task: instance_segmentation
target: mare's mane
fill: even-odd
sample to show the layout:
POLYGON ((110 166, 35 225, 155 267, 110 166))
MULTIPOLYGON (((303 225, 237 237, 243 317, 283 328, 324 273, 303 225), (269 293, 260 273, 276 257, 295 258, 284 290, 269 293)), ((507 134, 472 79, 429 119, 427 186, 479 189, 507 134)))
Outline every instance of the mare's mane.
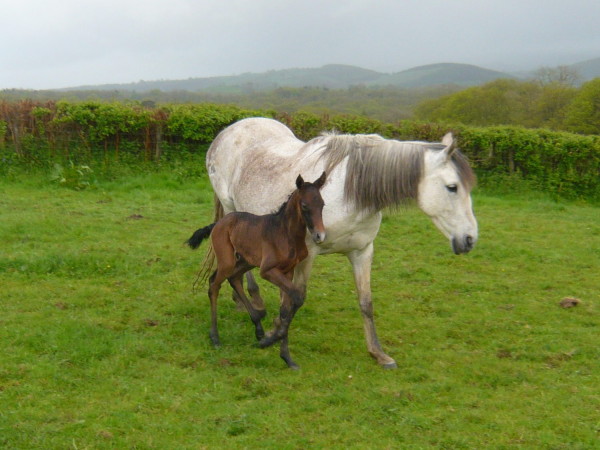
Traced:
MULTIPOLYGON (((346 176, 344 190, 344 198, 352 203, 359 209, 375 211, 387 208, 398 207, 418 197, 418 186, 424 172, 424 150, 429 149, 444 149, 445 145, 416 142, 405 142, 385 139, 378 135, 347 135, 327 134, 316 139, 325 140, 324 148, 321 157, 325 162, 325 170, 329 173, 347 157, 346 176)), ((475 183, 475 176, 464 155, 457 150, 452 155, 452 161, 462 182, 469 191, 475 183)))

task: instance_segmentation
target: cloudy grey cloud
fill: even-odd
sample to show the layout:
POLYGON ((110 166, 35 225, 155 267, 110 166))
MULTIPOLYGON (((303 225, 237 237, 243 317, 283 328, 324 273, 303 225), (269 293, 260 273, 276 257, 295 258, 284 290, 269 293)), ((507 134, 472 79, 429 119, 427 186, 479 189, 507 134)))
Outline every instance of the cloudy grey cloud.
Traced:
POLYGON ((386 72, 395 72, 419 65, 442 62, 468 63, 501 70, 524 70, 546 65, 568 64, 600 56, 600 33, 596 30, 600 16, 600 1, 591 0, 343 0, 66 0, 0 0, 0 55, 0 88, 54 88, 91 84, 228 75, 296 67, 315 67, 331 63, 351 64, 386 72))

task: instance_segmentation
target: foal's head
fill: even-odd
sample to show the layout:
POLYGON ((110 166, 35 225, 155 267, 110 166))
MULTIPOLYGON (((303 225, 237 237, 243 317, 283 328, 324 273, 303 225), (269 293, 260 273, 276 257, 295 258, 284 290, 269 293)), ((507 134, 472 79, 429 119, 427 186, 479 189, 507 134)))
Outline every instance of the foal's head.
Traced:
POLYGON ((303 218, 314 242, 318 244, 325 240, 326 234, 322 218, 322 212, 324 204, 320 191, 326 180, 326 174, 324 171, 321 176, 312 183, 304 181, 300 174, 295 182, 298 189, 298 204, 303 218))

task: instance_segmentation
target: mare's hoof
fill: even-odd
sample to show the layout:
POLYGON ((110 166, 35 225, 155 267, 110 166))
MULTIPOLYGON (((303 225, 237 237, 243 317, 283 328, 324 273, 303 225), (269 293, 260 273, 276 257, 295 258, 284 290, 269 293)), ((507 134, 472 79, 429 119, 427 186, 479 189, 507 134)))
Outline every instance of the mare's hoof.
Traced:
POLYGON ((300 368, 296 363, 292 362, 293 363, 288 363, 288 368, 291 370, 296 370, 294 371, 300 370, 300 368))
POLYGON ((390 363, 384 364, 381 366, 385 369, 395 369, 397 368, 397 364, 396 362, 392 362, 390 363))

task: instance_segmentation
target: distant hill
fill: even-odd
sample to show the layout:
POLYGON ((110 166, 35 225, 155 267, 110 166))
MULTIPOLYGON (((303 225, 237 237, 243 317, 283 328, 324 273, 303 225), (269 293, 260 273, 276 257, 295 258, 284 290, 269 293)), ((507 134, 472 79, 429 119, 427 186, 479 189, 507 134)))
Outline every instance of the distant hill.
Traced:
POLYGON ((422 66, 417 67, 383 77, 378 80, 378 84, 387 84, 395 86, 408 88, 417 87, 424 87, 438 85, 447 85, 470 86, 479 85, 501 78, 516 78, 506 73, 482 68, 474 65, 447 63, 441 63, 422 66))
POLYGON ((582 77, 585 82, 594 78, 600 77, 600 58, 593 59, 574 64, 570 67, 576 70, 582 77))
POLYGON ((380 86, 388 86, 406 88, 446 85, 469 86, 483 84, 496 78, 512 78, 513 76, 506 73, 494 71, 471 65, 445 63, 418 67, 393 74, 382 73, 354 66, 333 64, 315 68, 275 70, 262 73, 248 73, 239 75, 178 80, 141 81, 127 84, 110 84, 91 86, 82 86, 64 89, 65 90, 109 90, 143 92, 155 90, 168 91, 181 91, 241 94, 275 89, 282 87, 320 87, 332 89, 345 89, 351 86, 361 85, 373 87, 380 86))
MULTIPOLYGON (((350 65, 332 64, 316 68, 303 68, 276 70, 260 73, 246 73, 238 75, 173 80, 140 81, 135 83, 82 86, 63 89, 63 91, 120 91, 141 93, 152 91, 172 92, 181 91, 210 94, 231 94, 242 95, 288 87, 295 88, 314 87, 332 89, 346 89, 352 86, 383 87, 390 87, 407 89, 443 86, 465 87, 481 85, 499 78, 528 78, 533 76, 534 72, 518 75, 492 70, 469 64, 441 63, 421 66, 395 73, 383 73, 350 65)), ((569 66, 582 75, 584 81, 600 76, 600 57, 569 66)))

